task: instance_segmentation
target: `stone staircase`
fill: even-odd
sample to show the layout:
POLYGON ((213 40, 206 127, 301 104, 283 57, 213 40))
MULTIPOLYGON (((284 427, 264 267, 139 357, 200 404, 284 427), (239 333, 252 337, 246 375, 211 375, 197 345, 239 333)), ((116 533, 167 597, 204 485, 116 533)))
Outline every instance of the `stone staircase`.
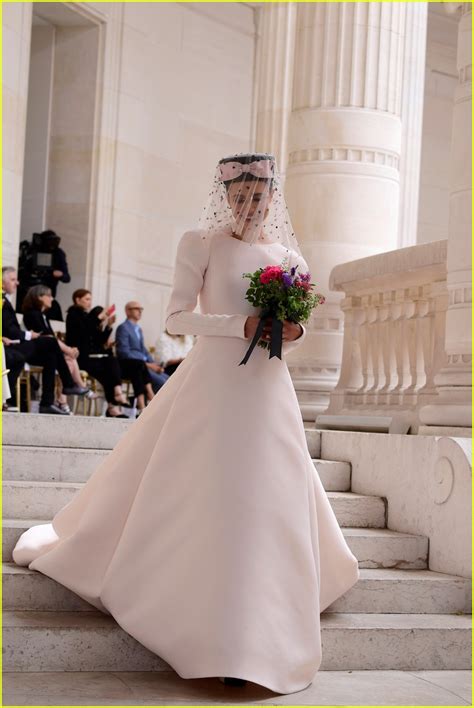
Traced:
MULTIPOLYGON (((73 418, 9 414, 4 416, 3 481, 3 631, 4 671, 157 671, 170 669, 165 662, 139 644, 121 629, 110 616, 100 613, 68 590, 41 574, 11 563, 11 551, 21 533, 34 524, 45 523, 68 502, 130 425, 130 421, 77 417, 73 418)), ((427 570, 428 539, 422 536, 397 532, 386 528, 386 499, 351 493, 351 468, 349 463, 319 460, 319 433, 307 429, 308 446, 345 537, 361 568, 361 580, 321 615, 323 654, 322 670, 469 670, 471 663, 470 580, 463 578, 427 570)))

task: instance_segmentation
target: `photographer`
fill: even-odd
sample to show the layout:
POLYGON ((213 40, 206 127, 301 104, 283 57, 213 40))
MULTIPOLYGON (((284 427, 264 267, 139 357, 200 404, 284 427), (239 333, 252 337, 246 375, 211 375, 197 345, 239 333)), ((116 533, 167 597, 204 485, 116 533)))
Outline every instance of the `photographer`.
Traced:
MULTIPOLYGON (((61 239, 53 230, 46 230, 41 233, 33 233, 32 242, 24 241, 20 243, 19 270, 20 287, 18 289, 16 310, 21 313, 23 300, 30 287, 41 284, 50 288, 53 298, 56 298, 57 287, 59 282, 68 283, 71 279, 68 268, 66 254, 59 246, 61 239)), ((54 299, 49 314, 51 320, 63 320, 61 308, 58 302, 54 299)))

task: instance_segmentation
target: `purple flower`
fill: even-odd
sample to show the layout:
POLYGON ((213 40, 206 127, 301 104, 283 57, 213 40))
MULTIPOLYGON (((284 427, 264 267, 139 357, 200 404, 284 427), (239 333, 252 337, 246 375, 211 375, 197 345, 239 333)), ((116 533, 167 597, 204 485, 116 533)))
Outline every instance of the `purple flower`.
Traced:
POLYGON ((282 275, 282 280, 284 287, 290 287, 293 283, 293 278, 288 273, 284 272, 282 275))

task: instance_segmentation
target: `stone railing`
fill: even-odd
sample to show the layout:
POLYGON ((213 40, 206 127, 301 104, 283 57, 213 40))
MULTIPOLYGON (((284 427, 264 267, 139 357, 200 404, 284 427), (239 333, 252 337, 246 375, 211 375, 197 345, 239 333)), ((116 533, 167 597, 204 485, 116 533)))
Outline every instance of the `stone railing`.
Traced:
POLYGON ((445 323, 448 300, 446 281, 446 265, 447 241, 437 241, 376 255, 336 266, 331 273, 329 289, 346 293, 341 305, 344 315, 344 329, 343 352, 340 377, 337 385, 330 395, 330 404, 325 414, 339 416, 380 416, 407 421, 414 433, 418 428, 418 411, 422 406, 434 401, 437 396, 433 377, 445 362, 445 323))

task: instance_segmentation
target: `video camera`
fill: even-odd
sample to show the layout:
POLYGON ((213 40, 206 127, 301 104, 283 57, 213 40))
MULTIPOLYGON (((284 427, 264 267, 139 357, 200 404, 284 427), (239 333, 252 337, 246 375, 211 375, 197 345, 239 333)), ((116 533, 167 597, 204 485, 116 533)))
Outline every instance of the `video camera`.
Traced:
POLYGON ((20 248, 18 273, 20 281, 29 287, 42 283, 45 277, 50 276, 54 270, 53 261, 53 251, 59 246, 60 238, 54 231, 49 230, 41 233, 33 233, 31 243, 25 240, 20 243, 20 248))

